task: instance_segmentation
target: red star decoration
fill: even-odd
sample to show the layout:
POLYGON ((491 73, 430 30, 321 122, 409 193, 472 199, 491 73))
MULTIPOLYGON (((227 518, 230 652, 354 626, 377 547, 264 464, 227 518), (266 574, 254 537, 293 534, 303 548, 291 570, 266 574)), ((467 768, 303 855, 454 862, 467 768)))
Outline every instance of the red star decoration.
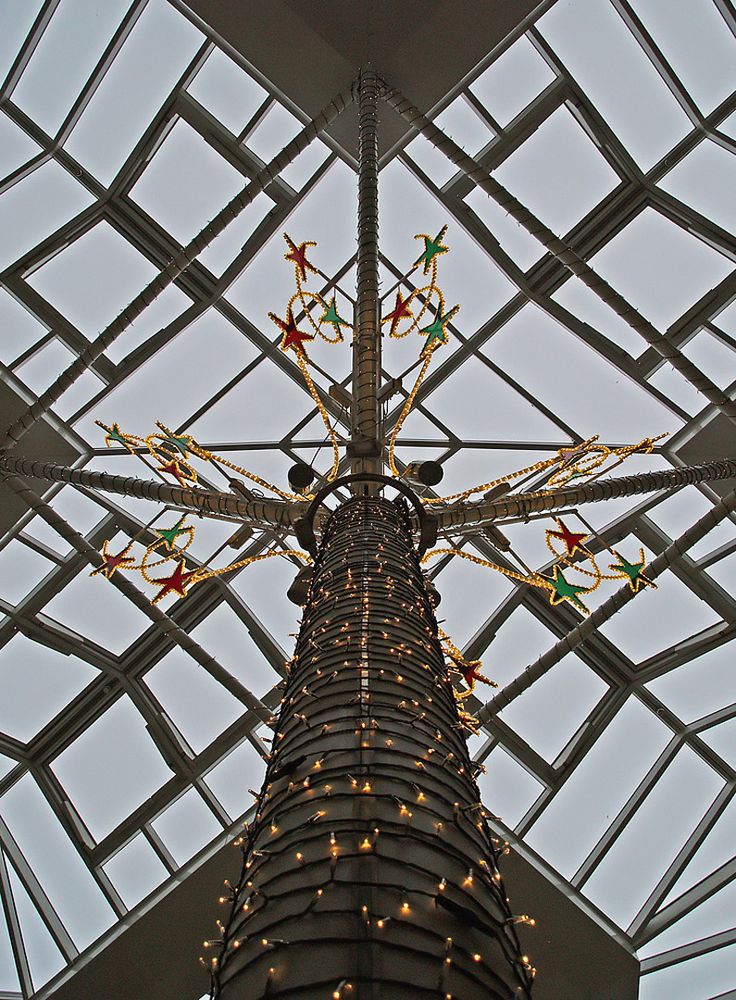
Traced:
POLYGON ((556 520, 560 530, 556 531, 552 530, 548 530, 548 535, 561 539, 565 543, 566 549, 566 554, 568 557, 574 555, 577 550, 586 551, 584 546, 581 544, 583 539, 587 537, 587 533, 579 533, 571 532, 564 524, 561 520, 556 520))
POLYGON ((293 317, 293 313, 291 307, 289 307, 285 321, 273 313, 269 313, 269 316, 272 320, 282 331, 284 335, 281 342, 281 349, 285 351, 290 347, 294 347, 295 351, 306 353, 303 342, 314 340, 314 336, 303 332, 298 329, 293 317))
POLYGON ((470 661, 462 672, 463 679, 470 690, 474 689, 476 681, 486 682, 486 679, 480 674, 478 669, 480 665, 480 661, 470 661))
POLYGON ((178 462, 175 460, 172 461, 163 465, 159 466, 157 471, 167 473, 175 477, 181 486, 185 487, 186 483, 183 477, 183 474, 178 462))
POLYGON ((197 574, 197 570, 184 572, 185 562, 179 561, 175 570, 169 577, 152 579, 154 583, 161 585, 161 589, 154 599, 152 603, 158 602, 170 592, 175 592, 182 597, 186 596, 186 586, 197 574))
POLYGON ((294 263, 302 281, 306 281, 307 277, 307 269, 316 275, 320 272, 306 259, 307 247, 316 246, 316 243, 309 241, 301 243, 298 247, 285 232, 284 237, 289 248, 289 252, 284 255, 285 259, 294 263))
POLYGON ((103 543, 103 548, 100 554, 103 560, 103 564, 91 572, 91 576, 101 573, 109 580, 118 568, 125 568, 135 563, 135 559, 127 555, 131 548, 130 544, 117 554, 112 554, 108 552, 108 547, 109 543, 106 539, 103 543))
POLYGON ((406 318, 414 318, 409 306, 413 296, 413 291, 406 300, 402 297, 401 292, 397 289, 395 305, 393 311, 385 316, 381 322, 384 323, 390 320, 391 324, 389 335, 393 335, 397 326, 401 319, 406 318))

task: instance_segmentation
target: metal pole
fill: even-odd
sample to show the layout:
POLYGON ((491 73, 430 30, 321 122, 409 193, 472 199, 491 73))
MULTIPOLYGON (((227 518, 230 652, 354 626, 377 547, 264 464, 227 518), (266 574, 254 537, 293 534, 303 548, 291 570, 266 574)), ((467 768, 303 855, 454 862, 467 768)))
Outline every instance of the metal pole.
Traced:
POLYGON ((361 69, 358 85, 359 91, 359 152, 357 258, 357 296, 353 345, 352 403, 351 416, 351 441, 348 449, 352 472, 381 473, 381 446, 379 440, 379 420, 377 396, 381 362, 379 315, 378 242, 378 135, 377 118, 378 80, 372 67, 361 69))
POLYGON ((668 489, 695 483, 728 479, 736 477, 736 459, 723 459, 718 461, 697 466, 651 472, 611 479, 602 479, 572 487, 527 494, 520 494, 500 499, 471 504, 465 503, 443 509, 434 508, 439 528, 445 529, 522 517, 533 513, 556 510, 577 505, 668 489))
POLYGON ((458 997, 464 1000, 507 1000, 529 996, 528 960, 523 959, 498 865, 499 854, 486 823, 416 550, 406 506, 377 497, 357 496, 337 509, 326 523, 300 631, 274 733, 273 750, 252 823, 244 835, 242 874, 223 913, 223 946, 213 966, 216 1000, 327 1000, 360 1000, 458 997))
POLYGON ((613 310, 714 405, 730 419, 736 422, 736 404, 685 356, 618 292, 590 267, 571 246, 559 238, 539 219, 494 178, 486 167, 468 154, 414 106, 394 87, 383 93, 385 101, 408 121, 472 180, 533 236, 571 272, 613 310))
POLYGON ((273 180, 321 132, 336 119, 352 100, 352 94, 348 92, 337 96, 310 122, 205 226, 99 335, 35 402, 14 421, 0 440, 0 449, 12 449, 36 421, 44 415, 62 395, 117 338, 201 253, 273 180))
MULTIPOLYGON (((477 716, 483 723, 492 718, 539 679, 566 655, 580 644, 635 596, 634 590, 629 585, 624 585, 580 623, 483 706, 477 716)), ((654 580, 659 576, 718 524, 736 509, 736 489, 728 494, 690 528, 674 541, 647 566, 646 577, 654 580)))
POLYGON ((218 515, 273 527, 289 528, 298 516, 303 506, 273 499, 244 500, 229 493, 178 487, 159 481, 144 480, 133 477, 116 475, 94 470, 76 469, 47 462, 27 459, 15 455, 0 454, 0 473, 4 472, 51 482, 64 482, 112 493, 141 498, 176 507, 189 509, 200 514, 218 515))

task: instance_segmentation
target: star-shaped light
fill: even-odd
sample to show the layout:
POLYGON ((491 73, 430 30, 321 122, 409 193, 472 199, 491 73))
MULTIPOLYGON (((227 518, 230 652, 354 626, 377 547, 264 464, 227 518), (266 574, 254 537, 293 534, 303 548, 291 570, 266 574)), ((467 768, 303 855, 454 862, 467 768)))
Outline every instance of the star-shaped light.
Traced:
POLYGON ((175 592, 182 597, 186 596, 188 586, 196 582, 198 570, 190 571, 185 571, 185 564, 183 560, 177 562, 176 568, 170 576, 161 578, 154 578, 150 581, 160 586, 159 592, 151 602, 155 604, 171 592, 175 592))
POLYGON ((381 319, 381 324, 391 321, 389 336, 393 336, 398 324, 402 319, 409 318, 414 319, 410 306, 414 293, 413 292, 404 300, 400 290, 397 289, 394 309, 381 319))
POLYGON ((441 307, 439 308, 432 323, 419 331, 428 335, 422 350, 422 354, 426 354, 427 350, 433 350, 441 344, 447 344, 449 336, 445 328, 461 307, 457 305, 444 314, 441 307))
POLYGON ((307 259, 307 248, 316 246, 316 243, 312 241, 303 242, 297 246, 285 232, 284 238, 289 248, 288 252, 283 255, 285 259, 294 263, 296 270, 302 281, 307 281, 307 270, 318 275, 318 271, 307 259))
POLYGON ((103 560, 103 564, 89 574, 92 576, 102 573, 107 579, 111 579, 114 573, 118 569, 123 569, 132 566, 136 561, 134 557, 128 555, 133 543, 128 544, 123 550, 117 554, 113 554, 109 552, 109 541, 105 540, 100 554, 103 560))
POLYGON ((620 572, 622 578, 626 578, 629 586, 634 593, 638 593, 644 586, 649 586, 656 589, 654 582, 642 574, 645 567, 644 551, 640 548, 640 561, 636 563, 630 563, 615 550, 613 551, 619 562, 614 564, 610 564, 610 568, 620 572))
POLYGON ((350 326, 349 322, 342 318, 337 311, 335 294, 327 305, 326 309, 319 321, 320 325, 324 323, 328 323, 332 325, 337 335, 342 339, 341 326, 350 326))
MULTIPOLYGON (((187 475, 176 459, 172 459, 172 460, 157 467, 157 472, 166 473, 174 477, 182 487, 186 487, 186 482, 184 477, 187 475)), ((187 476, 187 478, 192 478, 191 476, 187 476)))
POLYGON ((425 245, 424 252, 415 262, 414 266, 423 265, 423 274, 428 274, 431 265, 435 257, 449 251, 449 247, 443 245, 442 240, 447 230, 447 225, 444 225, 434 240, 424 234, 420 234, 415 238, 423 238, 425 245))
POLYGON ((109 427, 99 421, 95 421, 97 425, 106 431, 105 441, 106 447, 111 447, 115 444, 121 444, 132 454, 136 453, 132 443, 132 439, 121 430, 118 423, 116 421, 109 427))
POLYGON ((579 533, 570 531, 561 519, 555 518, 560 530, 547 530, 546 533, 547 538, 552 537, 558 538, 563 541, 566 547, 566 556, 571 558, 577 551, 588 552, 582 542, 587 536, 587 532, 579 533))
POLYGON ((178 436, 167 432, 161 439, 161 444, 167 446, 169 450, 177 451, 185 458, 191 447, 194 442, 190 435, 184 435, 178 436))
POLYGON ((190 526, 182 527, 187 515, 185 513, 175 525, 167 529, 156 529, 156 532, 160 538, 164 540, 166 548, 170 551, 173 551, 176 540, 179 535, 193 533, 194 529, 190 526))
POLYGON ((269 316, 272 320, 281 330, 283 334, 282 340, 280 346, 283 351, 287 351, 291 346, 298 352, 305 353, 304 342, 306 342, 314 340, 314 336, 298 330, 291 307, 287 309, 286 319, 284 321, 274 313, 270 311, 269 316))
POLYGON ((565 577, 560 566, 556 565, 553 569, 553 577, 540 576, 540 580, 545 582, 540 584, 550 591, 550 604, 556 605, 568 600, 586 613, 588 609, 581 599, 576 595, 588 592, 588 588, 570 583, 565 577))

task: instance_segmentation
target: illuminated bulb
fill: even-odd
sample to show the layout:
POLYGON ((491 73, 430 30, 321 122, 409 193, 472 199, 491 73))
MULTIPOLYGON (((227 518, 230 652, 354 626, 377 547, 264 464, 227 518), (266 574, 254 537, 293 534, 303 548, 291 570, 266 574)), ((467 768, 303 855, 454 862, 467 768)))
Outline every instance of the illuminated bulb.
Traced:
POLYGON ((482 957, 480 954, 476 953, 474 954, 473 955, 473 960, 476 962, 480 962, 482 961, 482 957))
POLYGON ((446 887, 447 883, 446 879, 443 877, 441 881, 440 881, 438 885, 438 890, 443 892, 446 887))
POLYGON ((295 856, 297 861, 301 864, 303 863, 303 856, 302 852, 297 852, 295 856))

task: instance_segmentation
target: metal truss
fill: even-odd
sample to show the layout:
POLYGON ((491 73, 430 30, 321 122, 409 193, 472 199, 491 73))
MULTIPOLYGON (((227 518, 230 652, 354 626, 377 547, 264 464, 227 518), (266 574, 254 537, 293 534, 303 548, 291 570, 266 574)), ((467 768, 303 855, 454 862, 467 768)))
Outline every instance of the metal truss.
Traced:
MULTIPOLYGON (((74 355, 72 366, 8 429, 3 444, 12 445, 53 406, 72 378, 91 369, 104 388, 59 427, 81 454, 70 475, 45 477, 73 483, 101 507, 101 520, 84 536, 52 510, 55 486, 42 497, 17 480, 8 481, 30 510, 3 540, 33 548, 51 560, 54 568, 17 605, 1 604, 0 645, 17 633, 91 664, 101 673, 28 744, 0 733, 0 751, 18 763, 0 780, 0 797, 30 773, 119 921, 131 917, 103 866, 141 830, 173 880, 180 868, 151 823, 185 790, 195 787, 225 835, 241 817, 231 816, 206 783, 207 772, 247 738, 263 756, 268 751, 258 731, 279 699, 276 686, 259 700, 189 636, 192 630, 224 603, 234 612, 279 680, 287 653, 230 585, 208 580, 166 614, 151 606, 133 584, 117 583, 124 596, 147 615, 152 624, 119 656, 52 620, 44 609, 90 561, 104 539, 118 531, 147 541, 152 531, 106 494, 103 475, 84 467, 107 452, 82 439, 72 426, 207 310, 215 309, 259 352, 256 360, 224 384, 176 430, 183 431, 261 364, 273 364, 302 389, 301 373, 271 338, 228 301, 228 289, 293 212, 317 187, 339 154, 333 143, 323 164, 299 191, 280 178, 280 171, 352 96, 346 93, 266 165, 242 141, 280 97, 264 80, 269 95, 236 137, 186 91, 218 44, 212 35, 205 39, 107 187, 69 154, 64 145, 147 6, 147 0, 132 2, 56 134, 48 135, 13 102, 13 92, 60 2, 45 0, 0 89, 0 110, 37 143, 41 151, 0 182, 0 196, 52 160, 88 190, 94 202, 0 273, 0 284, 50 331, 1 374, 15 388, 19 368, 55 336, 74 355), (236 211, 230 207, 185 247, 130 198, 131 189, 176 120, 182 120, 244 177, 240 205, 263 189, 274 205, 219 278, 195 258, 236 211), (51 766, 55 758, 125 693, 146 721, 151 739, 175 775, 99 843, 94 840, 51 766), (28 283, 30 273, 103 220, 153 264, 159 274, 126 311, 93 343, 28 283), (145 683, 146 674, 177 644, 242 703, 242 715, 200 753, 194 752, 145 683), (104 354, 112 339, 170 282, 191 301, 182 313, 117 364, 104 354), (65 557, 37 540, 26 529, 35 512, 73 547, 65 557)), ((736 263, 734 234, 659 187, 672 169, 707 139, 736 156, 736 143, 720 126, 736 109, 736 91, 705 116, 627 0, 608 0, 687 116, 693 128, 657 164, 643 172, 535 24, 525 34, 555 79, 503 129, 470 88, 487 65, 445 97, 443 108, 459 97, 491 129, 492 139, 471 158, 390 88, 389 101, 461 168, 442 187, 434 183, 407 148, 391 151, 517 289, 477 330, 450 324, 459 346, 426 379, 416 398, 417 410, 435 426, 438 439, 404 438, 401 443, 413 449, 442 449, 441 462, 471 448, 477 457, 512 449, 537 456, 597 430, 570 425, 492 360, 492 338, 530 301, 681 420, 690 436, 702 431, 719 411, 734 421, 734 385, 721 390, 681 350, 702 329, 735 352, 735 339, 719 325, 718 313, 736 298, 736 269, 661 332, 592 271, 588 261, 648 207, 736 263), (620 179, 615 187, 562 238, 550 231, 490 176, 561 106, 570 112, 620 179), (557 427, 559 441, 465 440, 433 412, 433 394, 471 359, 478 361, 557 427), (642 354, 634 357, 553 298, 573 272, 642 334, 642 354), (545 253, 524 272, 465 200, 477 184, 543 241, 545 253), (667 360, 702 393, 703 407, 694 417, 650 382, 667 360)), ((516 609, 522 606, 550 631, 550 648, 484 706, 477 702, 487 739, 477 758, 482 761, 499 745, 541 784, 542 791, 511 830, 498 820, 498 830, 521 843, 629 699, 637 699, 667 727, 672 737, 567 884, 568 892, 589 907, 585 887, 681 749, 687 745, 720 777, 720 790, 704 814, 693 818, 692 831, 628 927, 610 931, 641 948, 736 878, 736 856, 670 901, 664 901, 736 793, 736 770, 701 737, 714 726, 736 717, 736 705, 727 705, 692 723, 680 719, 645 685, 736 637, 736 601, 705 572, 736 550, 734 538, 697 560, 687 551, 717 523, 734 523, 735 494, 720 497, 707 482, 696 487, 711 506, 707 514, 675 540, 666 535, 651 516, 667 493, 666 482, 598 530, 592 545, 602 548, 632 537, 654 553, 653 576, 668 570, 713 611, 718 622, 637 664, 597 629, 629 600, 625 590, 613 595, 584 620, 567 604, 551 608, 540 591, 516 587, 496 609, 490 609, 463 651, 470 657, 481 656, 516 609), (553 762, 547 761, 498 714, 571 650, 607 684, 605 692, 553 762)), ((69 967, 79 960, 78 948, 7 826, 0 821, 0 896, 21 991, 0 997, 46 997, 54 988, 35 985, 9 876, 12 869, 69 967)), ((233 493, 218 514, 234 519, 249 518, 258 528, 245 554, 282 547, 294 513, 265 500, 247 501, 233 493)), ((384 356, 379 410, 363 418, 366 440, 389 434, 404 404, 406 372, 388 371, 384 356)), ((343 473, 356 460, 346 452, 351 429, 351 379, 338 382, 324 370, 321 397, 339 433, 343 473)), ((316 411, 310 399, 308 413, 281 440, 209 442, 217 451, 265 450, 296 458, 297 449, 322 445, 302 431, 316 411)), ((736 930, 726 930, 643 960, 642 973, 649 974, 736 943, 736 930)), ((443 533, 503 565, 515 554, 499 550, 483 527, 446 518, 443 533)), ((184 508, 186 492, 160 483, 145 483, 129 492, 184 508)), ((324 290, 342 286, 357 260, 365 288, 378 264, 355 256, 324 280, 324 290)), ((736 35, 736 12, 730 0, 713 0, 726 31, 736 35)), ((22 462, 23 445, 2 460, 4 473, 34 474, 22 462)), ((678 471, 680 435, 656 449, 678 471)), ((403 275, 398 263, 382 256, 381 263, 398 282, 403 275)), ((440 589, 449 559, 433 571, 440 589)))

